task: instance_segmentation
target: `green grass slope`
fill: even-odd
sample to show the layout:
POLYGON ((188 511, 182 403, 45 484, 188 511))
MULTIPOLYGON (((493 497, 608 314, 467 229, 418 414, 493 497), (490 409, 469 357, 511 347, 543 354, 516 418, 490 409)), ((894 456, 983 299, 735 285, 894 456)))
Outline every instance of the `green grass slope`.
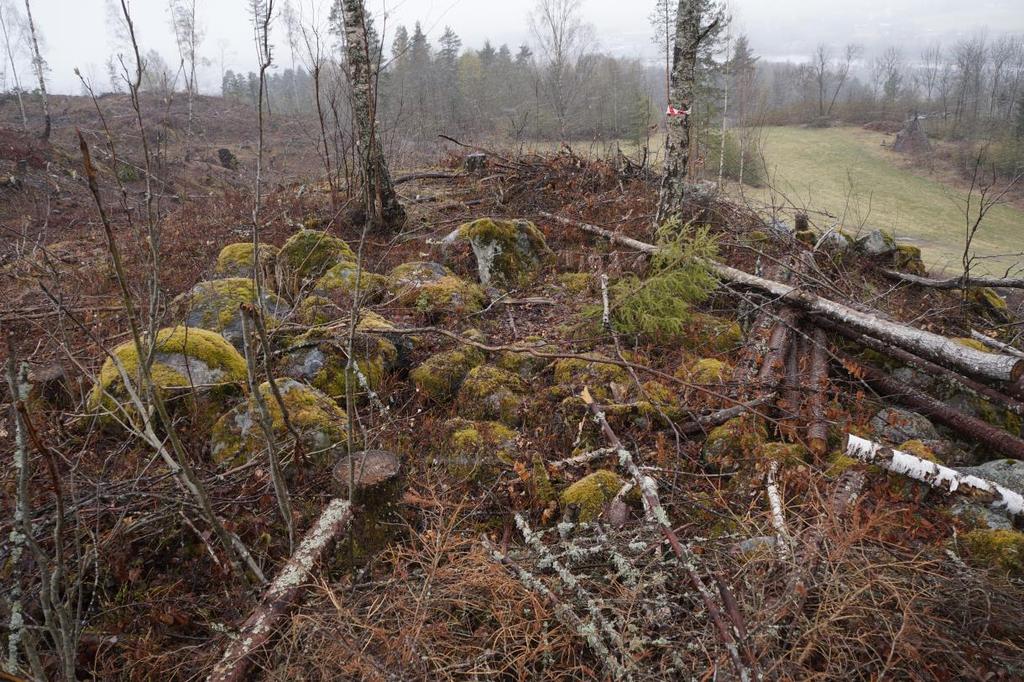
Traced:
MULTIPOLYGON (((866 228, 880 227, 891 230, 901 240, 919 245, 930 268, 959 270, 966 228, 964 213, 966 191, 903 167, 906 163, 896 154, 880 145, 885 135, 856 128, 811 129, 792 127, 774 127, 766 130, 765 152, 772 189, 743 190, 748 198, 784 207, 794 205, 811 210, 825 211, 839 219, 842 229, 855 233, 866 228)), ((991 210, 975 239, 974 251, 982 260, 975 267, 996 273, 1022 259, 1006 255, 1024 251, 1024 212, 1010 205, 999 205, 991 210)), ((826 216, 818 216, 813 219, 820 225, 830 225, 833 221, 826 216)))

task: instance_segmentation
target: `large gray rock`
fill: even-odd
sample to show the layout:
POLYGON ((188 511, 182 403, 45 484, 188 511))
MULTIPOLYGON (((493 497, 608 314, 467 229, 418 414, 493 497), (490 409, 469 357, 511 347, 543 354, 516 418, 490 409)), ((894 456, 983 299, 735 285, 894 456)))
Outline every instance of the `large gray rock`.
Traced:
MULTIPOLYGON (((978 466, 959 468, 960 472, 989 480, 1013 491, 1024 494, 1024 461, 1009 459, 1000 459, 988 462, 978 466)), ((951 507, 953 515, 965 517, 973 524, 995 530, 1013 530, 1013 523, 1006 515, 983 504, 967 500, 961 500, 951 507)))
POLYGON ((844 252, 850 248, 850 241, 846 235, 836 230, 832 230, 823 235, 819 241, 819 248, 832 252, 839 253, 844 252))
POLYGON ((889 234, 881 230, 875 229, 857 241, 858 248, 866 254, 870 256, 878 256, 890 254, 896 250, 896 243, 893 237, 889 234))
POLYGON ((940 436, 935 428, 928 419, 919 414, 902 409, 889 407, 879 411, 870 421, 871 428, 878 437, 891 443, 900 444, 909 440, 919 440, 924 441, 939 440, 940 436))

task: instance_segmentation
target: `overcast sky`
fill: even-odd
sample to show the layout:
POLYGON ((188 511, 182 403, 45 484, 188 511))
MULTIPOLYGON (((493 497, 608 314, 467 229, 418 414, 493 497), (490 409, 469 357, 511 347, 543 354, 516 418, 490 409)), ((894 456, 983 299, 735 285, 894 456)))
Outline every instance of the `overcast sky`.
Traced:
MULTIPOLYGON (((890 44, 899 45, 910 60, 927 44, 936 41, 948 43, 984 30, 991 36, 1007 32, 1024 33, 1024 0, 863 0, 841 3, 824 0, 731 0, 728 8, 735 18, 732 31, 748 33, 754 51, 768 59, 803 58, 821 41, 839 46, 854 41, 875 52, 890 44)), ((368 6, 389 35, 396 25, 420 22, 434 43, 447 25, 452 27, 469 47, 479 47, 485 39, 514 46, 530 40, 527 15, 537 0, 367 0, 368 6)), ((73 69, 77 66, 106 86, 105 61, 116 50, 106 27, 107 0, 31 0, 37 25, 45 40, 45 57, 50 67, 51 89, 58 92, 79 92, 73 69)), ((201 77, 204 90, 218 89, 222 56, 227 68, 248 71, 255 61, 245 0, 198 0, 200 20, 207 32, 200 52, 211 61, 201 77)), ((586 19, 593 24, 602 49, 621 55, 655 58, 648 18, 655 0, 581 0, 586 19)), ((167 0, 131 0, 131 7, 143 49, 158 49, 169 62, 176 62, 173 37, 168 24, 167 0)), ((330 0, 291 0, 302 5, 307 17, 316 12, 325 18, 330 0)), ((278 20, 277 60, 282 69, 288 63, 283 32, 278 20)), ((22 0, 0 0, 23 9, 22 0)))

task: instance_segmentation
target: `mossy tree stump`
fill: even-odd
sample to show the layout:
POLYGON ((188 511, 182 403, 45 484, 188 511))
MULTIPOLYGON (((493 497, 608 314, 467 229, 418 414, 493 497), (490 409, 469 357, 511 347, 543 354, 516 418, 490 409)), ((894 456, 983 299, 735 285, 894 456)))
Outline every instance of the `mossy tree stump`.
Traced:
POLYGON ((340 458, 335 465, 332 474, 333 482, 338 497, 345 499, 350 498, 350 473, 353 485, 351 499, 355 508, 351 528, 353 551, 352 562, 357 565, 365 562, 371 555, 384 547, 394 535, 398 506, 402 492, 401 460, 397 455, 389 451, 376 449, 357 452, 340 458))

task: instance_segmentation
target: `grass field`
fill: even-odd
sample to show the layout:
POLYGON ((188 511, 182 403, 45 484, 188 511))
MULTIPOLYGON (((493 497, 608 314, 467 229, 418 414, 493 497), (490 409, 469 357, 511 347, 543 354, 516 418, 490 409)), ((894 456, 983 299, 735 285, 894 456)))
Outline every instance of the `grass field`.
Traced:
MULTIPOLYGON (((793 127, 775 127, 766 130, 765 151, 771 184, 774 189, 743 189, 747 197, 771 204, 798 207, 827 212, 839 220, 841 228, 852 233, 868 228, 880 227, 893 231, 899 240, 919 245, 930 268, 940 271, 947 267, 953 272, 959 268, 965 232, 964 204, 966 191, 906 167, 906 161, 880 145, 885 135, 856 128, 809 129, 793 127)), ((999 205, 992 209, 975 238, 975 254, 984 258, 976 267, 996 273, 1022 259, 1004 255, 1024 251, 1024 212, 1010 205, 999 205)), ((829 226, 836 221, 825 215, 811 216, 819 226, 829 226)))

